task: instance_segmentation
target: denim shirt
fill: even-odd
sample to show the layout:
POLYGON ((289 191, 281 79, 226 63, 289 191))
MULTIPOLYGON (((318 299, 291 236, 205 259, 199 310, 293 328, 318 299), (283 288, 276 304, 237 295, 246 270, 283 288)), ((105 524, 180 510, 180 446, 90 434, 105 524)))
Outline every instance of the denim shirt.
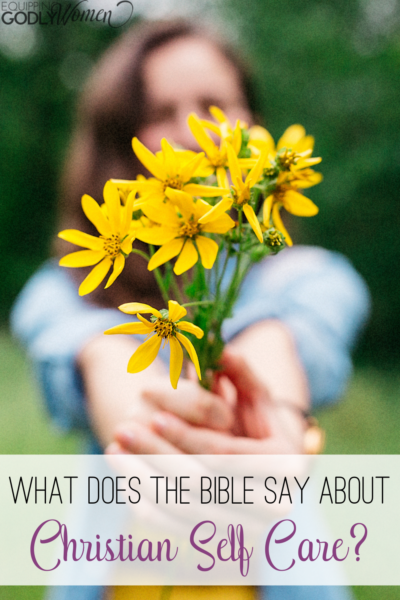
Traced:
MULTIPOLYGON (((297 246, 255 265, 247 277, 236 305, 233 317, 225 321, 222 334, 227 342, 248 326, 265 319, 276 319, 285 324, 292 334, 299 356, 306 373, 313 406, 335 402, 343 393, 352 369, 350 353, 357 335, 369 313, 369 295, 365 284, 346 258, 336 253, 313 247, 297 246)), ((98 307, 78 295, 76 287, 66 269, 58 267, 54 260, 43 266, 27 283, 16 301, 11 316, 11 325, 14 334, 26 348, 42 388, 49 412, 56 425, 63 430, 88 429, 82 380, 76 366, 76 357, 85 344, 93 337, 118 324, 132 320, 132 316, 124 314, 117 310, 98 307)))
MULTIPOLYGON (((334 402, 343 394, 352 369, 350 353, 358 333, 369 313, 369 294, 365 284, 346 258, 336 253, 313 247, 296 246, 253 266, 243 286, 232 317, 224 323, 223 332, 225 341, 229 341, 247 327, 261 320, 274 319, 284 323, 292 334, 300 360, 307 376, 312 405, 317 406, 334 402)), ((28 282, 18 297, 11 314, 11 323, 14 334, 25 346, 41 385, 47 406, 54 423, 62 430, 83 429, 91 436, 86 410, 83 383, 76 365, 76 357, 85 344, 93 337, 118 324, 132 320, 132 316, 124 314, 117 310, 97 307, 78 295, 76 287, 66 269, 59 268, 53 260, 43 266, 28 282)), ((263 589, 269 600, 347 600, 352 597, 346 587, 274 586, 263 589)), ((59 600, 69 597, 72 589, 76 600, 99 600, 103 588, 86 586, 81 588, 54 588, 50 597, 59 600)), ((160 357, 169 360, 165 354, 160 357)))

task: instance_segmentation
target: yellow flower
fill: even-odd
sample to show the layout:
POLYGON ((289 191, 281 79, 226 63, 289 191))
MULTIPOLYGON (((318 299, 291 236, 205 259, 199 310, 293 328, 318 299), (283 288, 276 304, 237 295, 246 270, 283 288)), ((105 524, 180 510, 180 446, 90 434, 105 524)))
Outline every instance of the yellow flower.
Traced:
POLYGON ((69 267, 82 267, 96 265, 80 285, 78 294, 83 295, 90 293, 103 281, 112 265, 113 271, 109 278, 105 287, 109 287, 123 270, 125 263, 125 256, 132 251, 132 241, 136 238, 130 229, 132 214, 133 196, 126 206, 121 206, 119 194, 117 188, 112 182, 108 181, 105 186, 103 192, 105 203, 105 209, 100 207, 94 199, 87 195, 82 196, 82 205, 83 211, 99 232, 101 236, 97 237, 72 229, 63 231, 58 234, 60 238, 87 249, 68 254, 60 260, 60 266, 69 267))
POLYGON ((205 224, 216 217, 223 211, 229 210, 233 205, 237 208, 242 208, 245 215, 259 241, 263 244, 263 240, 261 227, 253 208, 250 203, 251 195, 251 189, 259 180, 263 170, 267 156, 267 150, 263 149, 255 164, 243 182, 242 172, 239 161, 235 152, 231 145, 227 141, 227 148, 228 162, 233 184, 231 187, 232 198, 225 197, 217 204, 212 209, 209 213, 199 220, 200 224, 205 224))
MULTIPOLYGON (((306 169, 299 170, 285 174, 281 173, 280 175, 287 175, 282 179, 290 183, 295 186, 303 189, 311 187, 320 183, 323 179, 323 175, 309 168, 304 168, 306 169)), ((278 178, 278 184, 280 179, 278 178)))
POLYGON ((150 271, 179 255, 174 267, 174 272, 179 275, 188 270, 197 262, 199 253, 204 268, 211 269, 215 261, 218 251, 218 244, 213 240, 203 235, 203 233, 213 233, 224 234, 236 224, 224 211, 214 212, 205 224, 201 223, 201 218, 209 213, 214 208, 204 200, 199 199, 195 202, 192 196, 183 191, 167 189, 166 193, 170 203, 151 201, 142 204, 141 208, 145 215, 153 222, 160 225, 135 230, 136 238, 147 243, 161 246, 149 261, 148 267, 150 271))
POLYGON ((263 223, 266 228, 271 227, 271 219, 274 226, 281 231, 285 238, 286 243, 291 246, 293 243, 290 236, 285 228, 280 215, 280 209, 282 206, 289 212, 297 216, 313 216, 317 214, 319 209, 313 202, 298 191, 298 187, 305 187, 303 181, 299 180, 294 180, 289 183, 284 183, 278 184, 276 189, 271 195, 266 198, 263 208, 263 223))
MULTIPOLYGON (((247 128, 247 124, 238 120, 233 128, 228 118, 222 110, 216 106, 210 106, 209 111, 217 123, 215 123, 202 119, 201 122, 203 126, 213 132, 226 141, 229 141, 236 150, 236 143, 241 142, 241 136, 238 132, 242 128, 247 128)), ((240 146, 239 144, 238 150, 240 150, 240 146)))
POLYGON ((139 192, 139 194, 146 197, 151 196, 152 199, 165 200, 166 192, 168 188, 184 191, 194 196, 211 197, 216 197, 228 192, 227 188, 220 188, 216 187, 190 183, 190 179, 193 177, 204 158, 204 153, 196 154, 188 160, 188 154, 174 149, 164 137, 161 141, 162 155, 156 156, 149 150, 135 137, 132 141, 133 148, 138 158, 146 168, 154 177, 150 179, 131 182, 132 190, 139 192))
POLYGON ((217 121, 218 125, 205 120, 200 120, 198 116, 193 112, 188 119, 188 124, 194 137, 199 145, 206 154, 207 162, 203 165, 209 169, 207 174, 216 173, 218 184, 221 187, 229 187, 226 175, 226 167, 228 166, 227 143, 231 144, 237 156, 240 150, 242 141, 241 126, 240 121, 237 121, 234 129, 232 129, 230 122, 222 111, 215 106, 211 106, 210 111, 217 121), (216 145, 207 131, 207 129, 218 135, 221 139, 219 147, 216 145))
POLYGON ((137 315, 140 322, 133 322, 117 326, 105 331, 105 334, 147 334, 148 338, 135 352, 130 359, 127 369, 129 373, 136 373, 144 370, 154 361, 161 347, 162 342, 170 344, 170 378, 172 386, 176 390, 183 363, 183 351, 181 345, 185 348, 196 369, 199 379, 201 379, 201 373, 197 354, 190 340, 180 332, 183 331, 194 334, 200 340, 204 334, 200 328, 187 321, 180 321, 187 313, 186 309, 171 299, 168 303, 168 309, 159 311, 146 304, 138 303, 128 303, 118 307, 123 313, 137 315), (148 313, 152 315, 151 322, 144 318, 141 313, 148 313))
POLYGON ((139 183, 147 181, 146 177, 138 173, 136 180, 129 180, 111 179, 110 181, 116 185, 118 189, 123 204, 126 204, 130 193, 134 190, 137 191, 134 186, 139 183))
MULTIPOLYGON (((262 149, 268 149, 269 162, 266 166, 271 167, 273 161, 277 161, 281 167, 294 173, 302 169, 308 168, 321 162, 321 157, 311 157, 314 145, 314 137, 306 134, 304 127, 298 123, 287 128, 275 147, 274 141, 270 133, 264 128, 260 126, 254 126, 249 129, 249 141, 248 145, 255 157, 259 155, 262 149)), ((254 158, 248 159, 247 164, 250 165, 254 162, 254 158)))

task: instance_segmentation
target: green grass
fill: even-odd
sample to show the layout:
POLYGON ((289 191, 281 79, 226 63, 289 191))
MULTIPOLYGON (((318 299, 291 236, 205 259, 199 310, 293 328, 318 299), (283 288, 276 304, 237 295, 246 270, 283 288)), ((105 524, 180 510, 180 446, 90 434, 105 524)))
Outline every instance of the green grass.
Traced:
POLYGON ((51 426, 30 367, 22 351, 7 334, 3 332, 0 337, 0 454, 70 454, 79 452, 79 437, 75 435, 62 436, 51 426))
MULTIPOLYGON (((398 431, 400 422, 400 375, 396 373, 386 373, 369 367, 357 369, 345 399, 338 405, 317 411, 316 415, 327 434, 326 452, 332 454, 400 454, 400 436, 398 431)), ((76 435, 61 436, 50 424, 30 368, 23 353, 5 332, 0 335, 0 454, 38 454, 45 453, 58 454, 79 452, 80 440, 76 435)), ((400 600, 400 587, 360 587, 353 588, 358 600, 400 600)), ((43 587, 19 587, 0 587, 0 600, 41 600, 43 596, 43 587)))
POLYGON ((396 372, 383 372, 369 367, 357 369, 345 398, 337 405, 316 411, 316 415, 327 434, 325 452, 329 454, 400 454, 400 437, 399 433, 400 417, 400 374, 396 372))

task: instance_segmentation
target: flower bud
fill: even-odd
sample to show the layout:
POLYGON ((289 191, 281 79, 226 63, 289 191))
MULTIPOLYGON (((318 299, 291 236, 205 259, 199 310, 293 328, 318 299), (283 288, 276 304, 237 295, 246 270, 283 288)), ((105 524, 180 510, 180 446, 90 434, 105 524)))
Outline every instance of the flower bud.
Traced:
POLYGON ((267 229, 263 234, 263 241, 265 245, 270 249, 272 254, 276 254, 282 250, 285 246, 285 239, 282 233, 277 229, 273 227, 267 229))

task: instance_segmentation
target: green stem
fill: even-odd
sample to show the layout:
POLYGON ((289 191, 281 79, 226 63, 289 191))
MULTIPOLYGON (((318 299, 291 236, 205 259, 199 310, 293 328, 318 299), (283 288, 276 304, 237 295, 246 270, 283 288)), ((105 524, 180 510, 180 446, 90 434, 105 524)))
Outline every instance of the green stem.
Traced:
POLYGON ((146 253, 138 249, 133 249, 132 248, 131 253, 136 254, 142 257, 148 262, 150 261, 150 256, 146 253))
POLYGON ((204 300, 206 301, 196 301, 182 304, 183 307, 189 307, 203 305, 207 305, 214 304, 214 301, 208 300, 204 300))
MULTIPOLYGON (((163 278, 161 273, 157 267, 154 271, 155 276, 156 280, 164 301, 167 308, 169 299, 168 295, 168 291, 165 287, 163 278)), ((149 245, 150 253, 152 257, 154 254, 154 247, 151 245, 149 245)))
POLYGON ((182 305, 182 303, 184 299, 180 289, 178 285, 175 277, 173 273, 172 275, 171 282, 171 288, 175 295, 178 302, 182 305))

